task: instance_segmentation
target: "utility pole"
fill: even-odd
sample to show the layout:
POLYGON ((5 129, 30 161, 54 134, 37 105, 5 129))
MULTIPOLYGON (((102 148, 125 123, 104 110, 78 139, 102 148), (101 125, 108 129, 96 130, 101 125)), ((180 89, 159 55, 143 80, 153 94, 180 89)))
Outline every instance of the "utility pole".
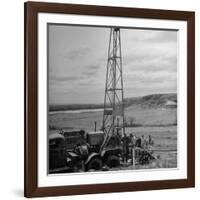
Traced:
POLYGON ((123 137, 125 135, 124 118, 124 96, 123 85, 122 60, 121 47, 120 28, 114 27, 116 28, 111 28, 110 33, 107 64, 106 78, 105 89, 104 105, 103 120, 103 127, 102 127, 105 134, 105 138, 102 146, 101 149, 105 148, 109 141, 112 136, 113 135, 118 133, 120 131, 123 137))

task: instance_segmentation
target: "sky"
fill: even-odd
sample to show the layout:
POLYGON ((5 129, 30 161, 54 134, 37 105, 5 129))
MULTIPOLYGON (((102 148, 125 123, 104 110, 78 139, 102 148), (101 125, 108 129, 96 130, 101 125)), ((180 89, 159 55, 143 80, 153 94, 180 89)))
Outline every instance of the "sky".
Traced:
MULTIPOLYGON (((104 97, 107 59, 109 40, 110 28, 100 27, 73 26, 67 25, 54 25, 49 25, 48 34, 49 35, 48 44, 49 92, 49 101, 50 105, 55 104, 78 104, 103 103, 104 97)), ((124 87, 124 97, 136 97, 150 94, 165 93, 177 93, 177 31, 159 30, 131 29, 120 29, 121 39, 122 60, 124 87)))

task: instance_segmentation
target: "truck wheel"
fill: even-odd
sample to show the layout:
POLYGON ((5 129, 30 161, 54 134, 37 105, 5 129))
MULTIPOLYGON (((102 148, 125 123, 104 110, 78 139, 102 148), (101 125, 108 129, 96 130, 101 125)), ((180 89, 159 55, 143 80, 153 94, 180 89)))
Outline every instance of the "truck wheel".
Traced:
POLYGON ((118 156, 114 155, 110 155, 112 156, 109 156, 106 162, 106 163, 110 168, 119 166, 120 165, 120 161, 118 156))
POLYGON ((90 169, 95 170, 100 170, 102 167, 102 160, 100 158, 96 157, 92 159, 91 160, 88 164, 87 166, 87 170, 92 170, 90 169))

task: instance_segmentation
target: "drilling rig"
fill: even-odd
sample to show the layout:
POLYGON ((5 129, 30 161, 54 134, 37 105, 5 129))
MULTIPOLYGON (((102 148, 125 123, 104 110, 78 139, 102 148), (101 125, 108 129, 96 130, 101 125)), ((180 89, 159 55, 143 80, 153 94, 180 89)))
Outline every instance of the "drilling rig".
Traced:
POLYGON ((110 35, 108 53, 107 65, 106 78, 105 88, 104 105, 103 120, 103 124, 102 128, 105 135, 105 138, 103 143, 101 147, 101 151, 105 148, 109 141, 111 137, 117 134, 121 133, 121 136, 125 136, 124 117, 124 99, 123 82, 122 65, 121 42, 120 33, 120 29, 118 28, 111 28, 110 35))

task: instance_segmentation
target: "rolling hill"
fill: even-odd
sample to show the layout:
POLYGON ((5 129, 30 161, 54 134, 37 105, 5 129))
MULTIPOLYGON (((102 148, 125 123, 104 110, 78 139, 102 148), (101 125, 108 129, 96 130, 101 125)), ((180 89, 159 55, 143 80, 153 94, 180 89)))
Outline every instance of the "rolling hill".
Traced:
MULTIPOLYGON (((153 94, 140 97, 136 97, 126 98, 124 99, 124 103, 125 107, 128 107, 134 105, 140 106, 143 108, 160 108, 165 106, 166 102, 171 101, 177 103, 177 94, 175 93, 166 93, 164 94, 153 94)), ((49 111, 70 110, 91 109, 98 109, 103 108, 103 104, 69 104, 67 105, 50 105, 49 107, 49 111)))
POLYGON ((177 102, 177 94, 173 93, 169 93, 167 94, 155 94, 147 95, 142 97, 132 98, 127 98, 123 101, 125 101, 125 106, 128 107, 134 105, 139 105, 144 108, 157 108, 165 106, 166 102, 170 101, 178 103, 177 102))

